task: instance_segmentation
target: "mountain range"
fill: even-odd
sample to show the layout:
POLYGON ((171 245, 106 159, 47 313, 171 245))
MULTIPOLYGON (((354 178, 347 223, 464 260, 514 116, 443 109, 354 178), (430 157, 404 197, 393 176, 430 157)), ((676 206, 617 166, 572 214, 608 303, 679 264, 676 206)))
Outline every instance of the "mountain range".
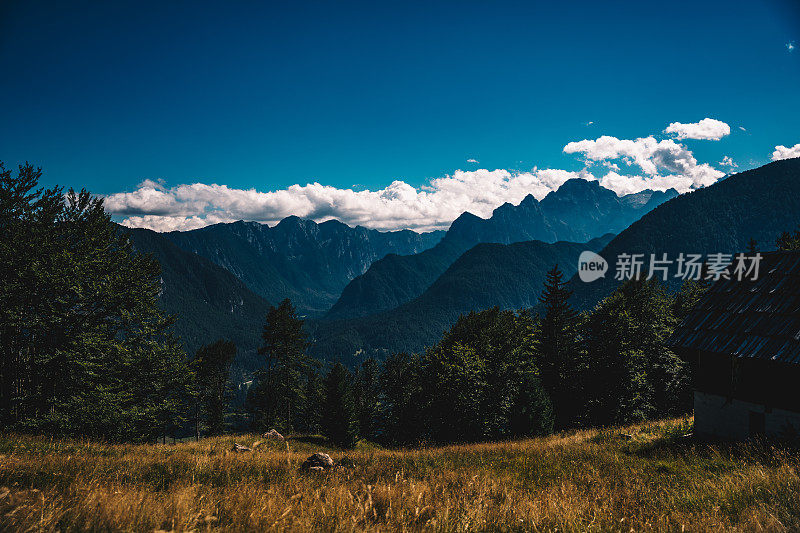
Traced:
MULTIPOLYGON (((240 347, 242 374, 252 367, 266 308, 288 296, 309 319, 308 328, 316 343, 313 351, 319 358, 352 361, 355 353, 381 354, 403 350, 417 350, 434 342, 460 314, 489 307, 520 308, 535 306, 546 271, 557 263, 567 275, 575 274, 577 257, 582 250, 597 251, 610 262, 609 275, 592 283, 583 283, 574 276, 569 282, 575 306, 585 310, 610 293, 618 283, 612 276, 618 256, 624 253, 666 253, 673 258, 679 253, 733 253, 744 250, 752 237, 763 251, 771 249, 780 232, 796 228, 800 221, 800 159, 791 159, 733 175, 713 185, 687 194, 647 192, 619 197, 594 182, 571 180, 539 202, 529 195, 519 205, 503 204, 486 220, 465 212, 445 233, 383 232, 350 227, 335 221, 318 224, 292 216, 273 227, 249 222, 220 224, 188 232, 159 233, 127 229, 137 250, 153 253, 162 265, 162 307, 178 316, 176 328, 190 351, 217 338, 230 338, 240 347)), ((669 287, 676 288, 681 281, 670 277, 669 287)))
POLYGON ((290 215, 273 227, 255 222, 238 222, 217 224, 190 231, 164 233, 165 237, 179 247, 205 258, 231 272, 254 292, 273 304, 289 297, 302 315, 317 316, 328 310, 351 279, 365 272, 374 261, 390 253, 409 254, 420 252, 436 244, 445 232, 417 233, 409 230, 382 232, 361 227, 350 227, 335 220, 319 223, 290 215))
MULTIPOLYGON (((567 284, 573 292, 572 303, 580 310, 588 309, 612 292, 620 282, 614 279, 617 258, 622 254, 643 254, 648 260, 651 253, 675 260, 680 253, 718 253, 733 254, 744 251, 752 238, 762 252, 774 249, 776 238, 784 231, 795 229, 800 223, 800 158, 776 162, 731 176, 712 185, 671 199, 652 209, 613 238, 609 236, 576 247, 568 243, 556 243, 564 248, 546 248, 544 243, 526 242, 508 245, 478 245, 464 254, 419 297, 391 309, 356 318, 338 320, 331 324, 315 322, 316 348, 318 356, 329 354, 342 358, 356 347, 370 354, 400 351, 414 351, 438 339, 443 329, 454 321, 459 311, 477 310, 494 305, 507 308, 535 307, 542 280, 537 259, 549 258, 551 264, 557 262, 566 275, 574 275, 567 284), (610 271, 605 277, 590 283, 583 283, 575 274, 575 263, 581 250, 597 250, 609 262, 610 271)), ((683 280, 676 278, 674 264, 666 285, 674 291, 683 280)), ((420 255, 431 254, 440 245, 420 255)))
POLYGON ((678 194, 674 189, 663 192, 646 191, 620 197, 610 190, 602 187, 595 181, 571 179, 539 201, 530 194, 517 206, 507 203, 495 209, 491 217, 486 220, 467 212, 458 217, 438 244, 432 248, 418 254, 406 256, 391 254, 376 262, 363 274, 352 280, 343 290, 341 296, 324 318, 334 320, 365 316, 397 307, 419 296, 463 253, 479 243, 495 243, 504 244, 534 240, 550 243, 558 241, 585 242, 609 233, 617 233, 650 210, 678 194))

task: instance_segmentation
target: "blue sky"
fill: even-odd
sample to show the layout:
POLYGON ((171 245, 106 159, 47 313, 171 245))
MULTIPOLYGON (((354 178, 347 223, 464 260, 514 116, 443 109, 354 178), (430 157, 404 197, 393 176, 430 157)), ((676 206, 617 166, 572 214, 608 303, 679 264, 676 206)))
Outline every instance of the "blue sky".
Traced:
MULTIPOLYGON (((568 143, 602 137, 674 139, 700 163, 725 172, 767 163, 778 144, 791 148, 800 142, 800 49, 800 2, 776 1, 611 2, 370 2, 366 3, 154 2, 4 2, 0 8, 0 117, 0 159, 11 165, 27 160, 44 167, 45 183, 88 188, 97 194, 136 193, 140 196, 115 198, 117 220, 144 216, 195 219, 191 225, 148 224, 158 229, 194 227, 208 221, 248 218, 271 222, 290 212, 318 219, 336 217, 374 227, 441 227, 465 206, 483 215, 499 200, 517 200, 522 186, 477 200, 420 194, 432 179, 453 177, 456 170, 529 172, 534 168, 581 172, 590 152, 564 153, 568 143), (707 117, 724 122, 731 130, 718 141, 664 134, 670 122, 695 123, 707 117), (414 202, 417 215, 379 214, 382 205, 362 196, 335 195, 345 189, 378 192, 382 202, 414 202), (250 198, 230 191, 249 190, 282 194, 252 199, 259 209, 240 208, 250 198), (226 186, 190 192, 174 188, 191 184, 226 186), (316 182, 324 187, 317 191, 283 189, 316 182), (739 167, 719 166, 726 155, 739 167)), ((619 175, 643 175, 642 167, 623 164, 631 154, 592 161, 588 171, 599 180, 618 158, 619 175)), ((468 188, 505 187, 508 178, 487 173, 460 180, 468 188)), ((659 170, 660 174, 675 176, 675 169, 659 170)))

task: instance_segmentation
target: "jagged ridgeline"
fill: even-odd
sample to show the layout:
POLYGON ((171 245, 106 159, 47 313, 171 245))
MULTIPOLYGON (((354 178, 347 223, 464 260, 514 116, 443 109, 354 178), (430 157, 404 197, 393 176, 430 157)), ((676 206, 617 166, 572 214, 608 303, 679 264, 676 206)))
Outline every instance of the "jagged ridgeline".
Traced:
MULTIPOLYGON (((390 342, 371 340, 366 344, 383 349, 389 346, 417 347, 431 342, 463 312, 499 305, 504 308, 525 306, 536 300, 544 271, 557 261, 571 274, 568 263, 578 252, 575 244, 619 230, 655 206, 676 195, 675 191, 659 192, 647 191, 621 197, 593 182, 572 179, 540 202, 528 195, 519 205, 503 204, 486 220, 465 212, 446 232, 417 233, 410 231, 381 232, 360 227, 352 228, 334 220, 319 224, 291 216, 273 227, 253 222, 218 224, 187 232, 156 233, 148 230, 128 230, 136 248, 153 254, 163 266, 161 303, 165 310, 177 316, 176 330, 190 351, 219 338, 234 340, 240 350, 235 369, 246 373, 257 365, 255 354, 266 307, 288 296, 321 342, 317 351, 324 359, 351 353, 365 346, 362 333, 352 336, 354 323, 346 319, 362 316, 364 324, 375 323, 377 313, 392 313, 381 318, 390 342), (520 282, 526 289, 507 295, 498 286, 504 282, 508 289, 520 282), (480 243, 499 243, 500 249, 491 247, 464 254, 480 243), (540 242, 506 249, 501 245, 535 239, 540 242), (506 269, 505 263, 518 265, 528 274, 523 283, 517 268, 506 269), (418 311, 429 317, 420 335, 418 311), (321 326, 313 321, 324 313, 327 323, 321 326), (557 240, 575 241, 551 246, 557 240), (460 279, 468 271, 472 281, 460 279), (415 343, 404 342, 413 336, 415 343)), ((594 241, 591 249, 600 249, 607 239, 594 241)), ((375 328, 356 322, 358 330, 375 328)))
MULTIPOLYGON (((715 185, 672 199, 674 191, 663 193, 646 192, 620 197, 592 182, 572 180, 539 202, 530 196, 518 205, 503 204, 488 219, 462 214, 446 234, 383 233, 331 222, 317 224, 292 217, 272 228, 253 223, 220 224, 189 232, 156 233, 137 230, 131 233, 137 248, 155 253, 164 268, 162 304, 167 311, 179 315, 177 328, 190 350, 205 342, 226 337, 238 343, 242 362, 255 352, 266 307, 287 296, 307 304, 298 308, 306 317, 316 345, 313 351, 321 358, 348 357, 359 350, 380 354, 432 344, 460 313, 492 307, 517 308, 535 304, 544 271, 557 262, 568 276, 574 273, 576 257, 584 249, 599 250, 613 266, 618 253, 732 253, 744 250, 752 237, 764 251, 770 249, 779 233, 800 223, 800 163, 797 159, 777 162, 727 178, 715 185), (344 292, 323 319, 314 319, 310 306, 318 313, 326 300, 331 305, 337 287, 344 292), (610 242, 601 232, 622 232, 610 242), (594 239, 590 245, 579 244, 594 239)), ((611 275, 590 284, 571 281, 577 306, 589 309, 616 286, 611 275)))
POLYGON ((374 261, 390 253, 413 254, 429 248, 439 241, 444 233, 440 231, 421 233, 406 230, 382 232, 361 227, 350 227, 335 220, 319 223, 290 216, 273 227, 255 222, 238 222, 214 225, 192 231, 164 233, 166 238, 182 249, 195 253, 228 270, 242 281, 251 291, 274 303, 289 297, 300 313, 309 316, 317 316, 328 310, 351 279, 365 272, 374 261))
POLYGON ((348 283, 339 299, 327 314, 325 319, 341 319, 365 316, 397 307, 419 296, 463 253, 479 243, 508 243, 536 240, 548 243, 559 241, 585 242, 609 233, 618 233, 644 214, 677 194, 674 190, 663 192, 646 191, 620 197, 610 190, 603 188, 595 181, 573 179, 566 182, 556 191, 550 193, 540 202, 529 194, 517 207, 507 203, 497 208, 489 219, 483 219, 466 212, 455 220, 442 240, 432 249, 410 256, 390 255, 374 263, 367 272, 348 283))
POLYGON ((244 377, 261 364, 256 353, 266 312, 270 305, 287 297, 297 304, 299 311, 307 317, 328 309, 348 281, 366 270, 375 259, 391 252, 414 253, 434 245, 445 232, 418 233, 410 231, 381 232, 360 227, 352 228, 334 220, 320 224, 290 216, 274 227, 252 222, 218 224, 193 231, 160 233, 144 229, 119 228, 127 233, 138 251, 152 254, 162 266, 160 303, 165 311, 176 316, 175 330, 191 354, 202 345, 220 339, 232 340, 239 349, 233 373, 238 377, 244 377))
MULTIPOLYGON (((622 253, 665 254, 674 258, 680 253, 733 253, 745 251, 751 238, 756 239, 759 250, 770 251, 781 232, 800 224, 800 158, 771 163, 762 167, 733 175, 711 186, 674 198, 647 212, 604 246, 600 252, 609 262, 611 270, 606 277, 591 283, 583 283, 574 276, 568 285, 574 292, 572 300, 579 309, 589 309, 611 293, 619 283, 613 279, 617 256, 622 253)), ((463 255, 447 272, 424 289, 422 295, 391 309, 356 318, 316 324, 317 349, 320 356, 331 354, 343 356, 355 347, 380 355, 403 349, 414 349, 430 343, 450 321, 445 318, 454 314, 460 305, 486 305, 491 299, 499 306, 523 306, 532 300, 533 291, 527 292, 536 277, 537 259, 545 256, 545 248, 526 256, 515 254, 530 245, 512 245, 509 249, 497 247, 480 260, 469 261, 471 255, 480 253, 480 246, 463 255), (519 260, 531 268, 519 268, 519 260), (473 263, 474 268, 467 268, 465 264, 473 263)), ((552 255, 567 275, 576 272, 564 258, 552 255)), ((675 290, 680 281, 672 278, 668 286, 675 290)), ((568 260, 575 261, 579 252, 573 247, 574 256, 568 260)), ((373 268, 388 262, 388 258, 376 263, 373 268)), ((449 233, 437 248, 449 240, 449 233)), ((436 248, 418 256, 432 253, 436 248)))
MULTIPOLYGON (((551 250, 541 245, 559 240, 586 241, 623 228, 651 208, 676 195, 675 191, 641 193, 620 197, 594 182, 571 180, 539 202, 530 195, 518 205, 503 204, 486 220, 464 212, 447 232, 418 233, 410 231, 381 232, 330 221, 319 224, 290 216, 273 227, 253 222, 217 224, 193 231, 158 233, 147 230, 127 230, 138 250, 152 253, 163 266, 161 306, 178 317, 176 329, 190 352, 218 338, 232 339, 240 349, 235 368, 247 370, 254 366, 262 320, 268 305, 289 297, 303 317, 311 320, 325 313, 328 320, 365 316, 399 307, 421 296, 465 252, 480 243, 510 243, 539 239, 540 244, 503 251, 496 257, 530 255, 534 273, 528 280, 538 285, 540 270, 557 260, 564 262, 573 250, 565 244, 551 250)), ((535 299, 536 289, 532 287, 521 297, 507 298, 479 279, 480 272, 473 287, 484 289, 479 295, 465 290, 457 303, 443 294, 473 256, 469 256, 422 301, 432 302, 436 316, 426 324, 427 334, 419 341, 430 342, 462 312, 498 305, 509 307, 535 299)), ((345 328, 325 338, 342 338, 352 325, 335 320, 345 328)), ((361 343, 344 343, 343 350, 358 350, 361 343)), ((476 256, 495 256, 495 250, 478 251, 476 256)), ((410 306, 394 314, 405 317, 410 306)), ((325 331, 332 331, 333 325, 325 325, 325 331)), ((332 347, 325 341, 325 352, 332 347)))

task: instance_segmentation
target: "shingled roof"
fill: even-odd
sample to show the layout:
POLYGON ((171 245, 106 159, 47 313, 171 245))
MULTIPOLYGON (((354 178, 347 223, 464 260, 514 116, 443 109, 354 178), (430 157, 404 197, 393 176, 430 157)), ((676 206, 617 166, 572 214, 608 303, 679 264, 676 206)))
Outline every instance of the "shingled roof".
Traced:
POLYGON ((758 279, 728 280, 721 279, 715 282, 667 341, 667 345, 676 349, 692 349, 733 355, 740 358, 753 358, 791 363, 800 363, 800 252, 770 252, 762 254, 758 279))

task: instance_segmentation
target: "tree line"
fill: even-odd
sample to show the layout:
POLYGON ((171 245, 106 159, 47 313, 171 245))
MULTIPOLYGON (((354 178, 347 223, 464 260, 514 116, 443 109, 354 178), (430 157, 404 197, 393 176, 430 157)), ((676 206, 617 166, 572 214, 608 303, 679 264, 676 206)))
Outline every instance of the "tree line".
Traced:
POLYGON ((303 354, 307 344, 301 323, 287 299, 268 313, 262 352, 268 362, 249 391, 247 403, 256 430, 274 427, 284 431, 320 432, 340 446, 353 446, 360 437, 392 445, 481 441, 544 435, 569 428, 625 424, 651 418, 683 414, 691 410, 691 379, 689 366, 663 345, 665 339, 707 288, 708 281, 686 281, 679 293, 671 295, 657 279, 636 279, 626 282, 589 312, 581 314, 572 310, 562 274, 556 266, 547 275, 538 315, 530 310, 513 311, 494 308, 461 316, 436 345, 419 354, 397 353, 380 363, 370 357, 352 372, 337 362, 322 374, 319 364, 303 354), (276 334, 284 337, 279 345, 276 334))

